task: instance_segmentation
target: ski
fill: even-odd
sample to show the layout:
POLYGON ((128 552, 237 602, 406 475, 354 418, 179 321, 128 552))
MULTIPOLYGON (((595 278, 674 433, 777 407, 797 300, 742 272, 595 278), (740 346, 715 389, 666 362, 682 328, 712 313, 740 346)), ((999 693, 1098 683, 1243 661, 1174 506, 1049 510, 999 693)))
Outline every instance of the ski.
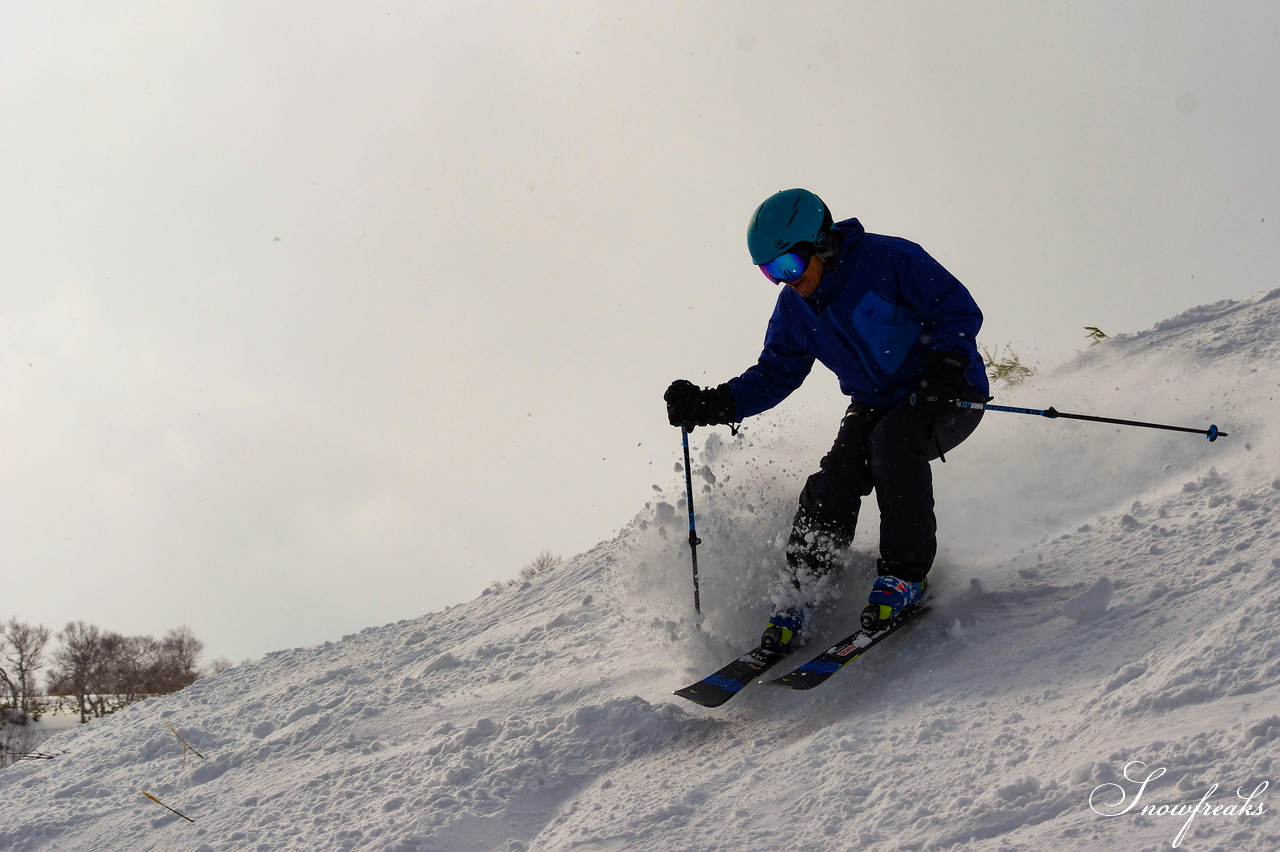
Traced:
POLYGON ((755 680, 787 656, 787 652, 767 649, 758 646, 752 650, 734 660, 714 673, 690 685, 675 691, 674 694, 705 707, 712 708, 721 706, 732 698, 751 682, 755 680))
POLYGON ((785 675, 768 681, 769 685, 801 690, 811 689, 823 683, 830 677, 883 639, 928 610, 929 606, 925 604, 906 608, 882 629, 871 634, 859 629, 832 645, 829 649, 785 675))

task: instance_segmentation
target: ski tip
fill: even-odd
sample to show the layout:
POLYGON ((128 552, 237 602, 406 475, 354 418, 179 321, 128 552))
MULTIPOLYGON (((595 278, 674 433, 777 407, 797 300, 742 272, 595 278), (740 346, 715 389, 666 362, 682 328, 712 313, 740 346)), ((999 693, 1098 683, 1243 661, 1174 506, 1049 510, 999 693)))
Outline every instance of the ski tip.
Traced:
POLYGON ((691 686, 672 691, 673 695, 680 697, 700 706, 708 708, 715 708, 721 706, 734 696, 737 692, 714 689, 699 690, 696 686, 691 686))
POLYGON ((718 697, 713 699, 700 696, 696 694, 690 694, 679 691, 671 693, 685 699, 696 705, 710 709, 714 709, 719 707, 726 703, 731 696, 718 697))

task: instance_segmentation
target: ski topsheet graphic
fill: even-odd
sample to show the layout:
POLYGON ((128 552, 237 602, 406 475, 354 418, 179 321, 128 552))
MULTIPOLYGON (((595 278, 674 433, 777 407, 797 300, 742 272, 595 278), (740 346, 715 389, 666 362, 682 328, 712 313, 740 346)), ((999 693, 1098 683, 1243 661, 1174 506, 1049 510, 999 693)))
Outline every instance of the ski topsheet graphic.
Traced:
POLYGON ((684 688, 676 690, 674 694, 706 707, 718 707, 732 698, 746 686, 786 657, 787 653, 758 647, 732 661, 714 673, 684 688))
MULTIPOLYGON (((869 633, 860 629, 838 641, 821 654, 787 674, 769 681, 771 685, 803 690, 814 688, 892 633, 929 609, 926 604, 905 609, 880 630, 869 633)), ((720 707, 786 657, 787 653, 757 646, 706 677, 673 693, 704 707, 720 707)))
POLYGON ((892 633, 929 609, 928 605, 918 605, 905 609, 882 629, 870 633, 860 629, 833 644, 826 651, 788 673, 767 683, 772 685, 804 690, 816 687, 892 633))

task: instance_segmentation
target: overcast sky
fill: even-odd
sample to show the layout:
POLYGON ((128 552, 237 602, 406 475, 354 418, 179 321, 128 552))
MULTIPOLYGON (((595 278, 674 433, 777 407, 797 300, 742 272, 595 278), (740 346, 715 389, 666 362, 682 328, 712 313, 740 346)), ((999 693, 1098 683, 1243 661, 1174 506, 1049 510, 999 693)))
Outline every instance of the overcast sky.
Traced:
MULTIPOLYGON (((776 292, 748 262, 744 234, 749 214, 772 191, 804 185, 870 230, 917 240, 970 287, 988 317, 980 343, 1016 347, 1025 359, 1049 367, 1085 344, 1083 326, 1135 332, 1186 308, 1280 285, 1280 8, 1273 2, 482 2, 0 2, 0 615, 59 627, 78 618, 130 635, 189 624, 214 655, 237 659, 320 641, 466 600, 548 549, 568 557, 612 536, 661 486, 678 495, 679 433, 667 426, 660 394, 674 377, 718 385, 754 362, 776 292)), ((833 435, 841 410, 833 378, 818 368, 799 398, 764 416, 785 426, 788 405, 830 405, 833 435)), ((1005 401, 1071 407, 1070 399, 1005 401)))

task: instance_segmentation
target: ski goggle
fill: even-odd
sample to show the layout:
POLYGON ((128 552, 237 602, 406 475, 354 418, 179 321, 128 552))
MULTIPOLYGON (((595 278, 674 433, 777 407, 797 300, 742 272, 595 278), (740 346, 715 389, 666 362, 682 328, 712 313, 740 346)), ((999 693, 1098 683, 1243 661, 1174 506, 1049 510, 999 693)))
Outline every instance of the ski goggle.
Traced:
POLYGON ((766 277, 775 284, 793 281, 802 277, 808 265, 810 258, 808 254, 796 251, 791 251, 767 263, 759 265, 759 268, 766 277))

